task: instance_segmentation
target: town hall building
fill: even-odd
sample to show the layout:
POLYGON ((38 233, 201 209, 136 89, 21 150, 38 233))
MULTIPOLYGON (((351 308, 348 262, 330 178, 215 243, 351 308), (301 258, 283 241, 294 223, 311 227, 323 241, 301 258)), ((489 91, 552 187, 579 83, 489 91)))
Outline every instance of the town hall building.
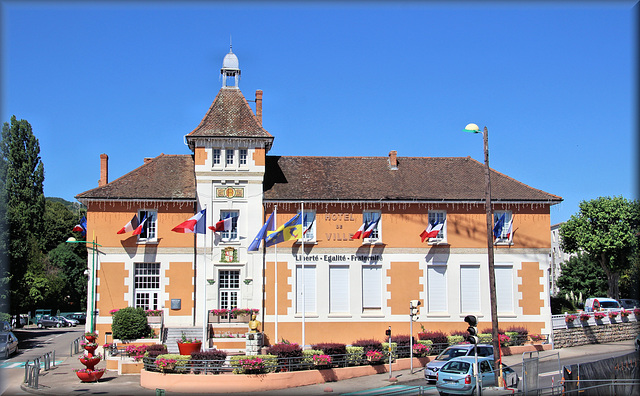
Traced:
MULTIPOLYGON (((131 306, 161 311, 164 328, 202 328, 207 345, 225 349, 212 338, 211 326, 217 319, 210 311, 237 308, 255 308, 268 344, 286 340, 309 346, 323 341, 350 344, 359 339, 382 339, 390 326, 394 334, 409 334, 409 300, 421 301, 413 330, 448 331, 467 329, 462 319, 471 313, 479 318, 481 332, 491 327, 487 249, 484 164, 469 157, 404 157, 391 147, 386 157, 269 156, 275 137, 262 126, 262 90, 255 93, 255 112, 239 88, 240 72, 238 58, 231 50, 223 59, 222 86, 200 123, 184 137, 192 155, 164 155, 141 159, 141 166, 110 182, 108 175, 108 155, 102 154, 99 186, 75 197, 87 207, 87 232, 100 245, 93 282, 95 286, 96 328, 101 335, 110 332, 112 310, 131 306), (248 248, 272 214, 278 228, 300 213, 301 230, 291 239, 265 248, 263 240, 256 251, 248 248), (171 230, 201 211, 207 226, 204 233, 178 233, 171 230), (139 234, 117 232, 135 216, 143 223, 139 234), (433 232, 423 242, 421 235, 429 226, 433 232), (353 238, 361 228, 366 234, 353 238)), ((563 199, 491 170, 493 220, 504 224, 495 240, 495 273, 499 327, 524 326, 532 333, 552 333, 549 300, 550 207, 563 199)))

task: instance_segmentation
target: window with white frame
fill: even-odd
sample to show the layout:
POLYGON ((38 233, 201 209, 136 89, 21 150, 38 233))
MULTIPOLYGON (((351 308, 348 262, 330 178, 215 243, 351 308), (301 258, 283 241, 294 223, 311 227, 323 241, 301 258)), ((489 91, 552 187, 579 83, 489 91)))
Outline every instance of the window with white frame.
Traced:
POLYGON ((431 228, 441 227, 436 236, 429 238, 429 242, 446 242, 446 211, 428 211, 428 221, 431 228))
POLYGON ((427 291, 428 297, 428 306, 427 308, 429 313, 436 312, 448 312, 447 303, 447 266, 443 263, 435 263, 427 265, 427 277, 428 287, 427 291))
POLYGON ((151 210, 140 210, 138 214, 139 221, 142 226, 142 232, 138 236, 138 240, 143 242, 148 241, 157 241, 157 211, 151 210))
POLYGON ((460 300, 461 306, 460 308, 462 313, 467 313, 480 312, 481 307, 480 304, 480 283, 479 279, 480 273, 480 264, 461 264, 460 269, 460 300))
POLYGON ((316 269, 315 265, 305 265, 303 270, 302 265, 297 265, 296 270, 296 313, 302 313, 304 308, 305 315, 307 313, 313 313, 317 312, 316 303, 316 269))
POLYGON ((221 238, 226 241, 233 241, 238 240, 238 234, 237 227, 239 212, 231 210, 220 210, 220 220, 228 219, 226 218, 231 217, 231 230, 226 230, 221 232, 221 238))
POLYGON ((160 309, 160 303, 159 299, 160 295, 160 263, 134 263, 134 306, 147 310, 154 309, 152 310, 160 309))
POLYGON ((349 265, 333 265, 329 267, 329 313, 346 313, 350 312, 349 295, 349 265))
POLYGON ((239 152, 239 165, 242 166, 246 166, 247 164, 248 154, 248 150, 246 149, 240 149, 239 152))
POLYGON ((495 271, 496 292, 497 312, 502 313, 514 313, 514 293, 513 270, 513 265, 510 263, 496 263, 494 267, 495 271))
POLYGON ((228 167, 233 166, 234 162, 234 156, 235 152, 234 149, 225 149, 226 165, 228 167))
POLYGON ((495 243, 500 244, 507 244, 512 241, 513 231, 513 226, 512 222, 513 218, 511 211, 494 211, 494 218, 493 222, 494 226, 494 231, 495 243))
POLYGON ((304 242, 316 242, 316 234, 315 232, 316 228, 316 221, 315 223, 316 215, 316 211, 310 211, 304 210, 303 227, 303 238, 304 242))
POLYGON ((230 310, 238 307, 240 288, 240 270, 219 270, 218 274, 219 302, 219 307, 222 309, 228 309, 230 310))
POLYGON ((363 222, 367 225, 367 229, 364 230, 365 232, 372 227, 371 232, 367 237, 362 239, 366 242, 372 243, 377 242, 381 240, 381 225, 380 227, 381 211, 363 211, 363 222))
POLYGON ((212 161, 214 166, 222 164, 221 163, 221 149, 215 148, 213 150, 212 157, 212 161))
POLYGON ((372 265, 368 264, 362 266, 362 296, 363 312, 372 311, 380 311, 382 307, 382 267, 379 265, 372 265))

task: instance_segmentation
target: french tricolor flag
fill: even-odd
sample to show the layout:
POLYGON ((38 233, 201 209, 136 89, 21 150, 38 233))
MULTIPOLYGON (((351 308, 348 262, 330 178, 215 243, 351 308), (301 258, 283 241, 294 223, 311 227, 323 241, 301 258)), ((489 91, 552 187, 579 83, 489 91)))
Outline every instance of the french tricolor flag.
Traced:
POLYGON ((142 232, 144 228, 144 226, 147 220, 147 217, 145 216, 142 221, 135 229, 132 234, 135 235, 140 235, 142 232))
POLYGON ((435 238, 443 227, 444 223, 429 223, 428 227, 420 234, 423 243, 427 238, 435 238))
POLYGON ((359 239, 361 238, 363 233, 367 228, 367 222, 365 221, 351 238, 352 239, 359 239))
POLYGON ((211 229, 215 232, 226 231, 231 231, 233 222, 232 223, 232 218, 229 214, 225 219, 221 219, 221 220, 217 222, 215 226, 210 226, 209 229, 211 229))
POLYGON ((363 240, 365 238, 369 238, 372 233, 376 228, 379 221, 379 218, 372 222, 371 222, 363 233, 362 236, 363 240))
POLYGON ((139 225, 139 221, 137 215, 138 214, 134 214, 133 218, 124 226, 116 233, 119 234, 123 234, 125 233, 134 231, 139 225))
POLYGON ((180 233, 206 233, 206 208, 201 211, 184 222, 173 228, 172 231, 180 233))

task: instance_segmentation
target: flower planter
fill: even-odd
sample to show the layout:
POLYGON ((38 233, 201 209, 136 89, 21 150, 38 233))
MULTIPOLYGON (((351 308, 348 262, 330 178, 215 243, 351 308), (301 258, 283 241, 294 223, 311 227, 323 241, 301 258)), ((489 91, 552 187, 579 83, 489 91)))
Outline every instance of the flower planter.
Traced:
POLYGON ((81 371, 76 372, 77 377, 83 382, 95 382, 99 380, 103 375, 104 374, 104 370, 101 370, 97 371, 91 371, 79 372, 81 371))
POLYGON ((147 318, 147 322, 150 324, 160 324, 162 321, 162 316, 148 316, 147 318))
POLYGON ((85 334, 85 340, 86 338, 87 342, 91 343, 95 342, 95 341, 97 337, 95 336, 86 336, 85 334))
POLYGON ((233 323, 249 323, 249 322, 251 319, 251 317, 247 315, 240 315, 242 316, 235 317, 230 319, 230 322, 233 323))
POLYGON ((100 362, 101 358, 99 357, 89 357, 85 358, 81 358, 79 359, 82 364, 89 370, 94 370, 94 366, 100 362))
POLYGON ((197 342, 187 343, 177 342, 179 350, 180 355, 190 355, 192 351, 193 352, 197 352, 200 351, 202 343, 201 342, 197 342))
POLYGON ((92 356, 97 348, 97 346, 86 346, 85 344, 85 350, 92 356))

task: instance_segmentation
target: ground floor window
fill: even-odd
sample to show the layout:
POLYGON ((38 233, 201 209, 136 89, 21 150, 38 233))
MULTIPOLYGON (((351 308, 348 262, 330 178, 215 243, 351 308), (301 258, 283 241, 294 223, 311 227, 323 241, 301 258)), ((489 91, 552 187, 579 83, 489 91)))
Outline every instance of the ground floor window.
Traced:
POLYGON ((329 313, 346 313, 350 312, 349 295, 349 266, 345 265, 329 266, 329 313))
POLYGON ((362 270, 362 298, 363 310, 364 312, 373 310, 380 311, 382 306, 381 304, 382 300, 382 267, 378 265, 363 265, 362 270))
POLYGON ((240 270, 220 270, 218 274, 219 284, 219 308, 224 309, 229 309, 237 308, 238 306, 240 287, 240 270))
POLYGON ((514 313, 514 308, 513 266, 509 264, 496 263, 495 268, 496 296, 497 312, 508 313, 514 313))
POLYGON ((427 305, 428 312, 447 312, 448 309, 447 304, 447 293, 446 264, 434 264, 427 267, 427 290, 428 300, 427 305))
POLYGON ((461 265, 460 270, 460 292, 461 312, 465 313, 472 312, 480 312, 481 308, 480 303, 480 283, 479 279, 480 273, 480 266, 479 265, 461 265))
POLYGON ((135 263, 134 278, 135 307, 140 307, 146 310, 154 309, 155 310, 160 309, 160 303, 159 299, 160 291, 160 263, 135 263))
POLYGON ((304 312, 317 312, 316 303, 316 266, 306 265, 303 270, 302 265, 298 265, 296 269, 296 313, 302 313, 304 308, 304 312))

